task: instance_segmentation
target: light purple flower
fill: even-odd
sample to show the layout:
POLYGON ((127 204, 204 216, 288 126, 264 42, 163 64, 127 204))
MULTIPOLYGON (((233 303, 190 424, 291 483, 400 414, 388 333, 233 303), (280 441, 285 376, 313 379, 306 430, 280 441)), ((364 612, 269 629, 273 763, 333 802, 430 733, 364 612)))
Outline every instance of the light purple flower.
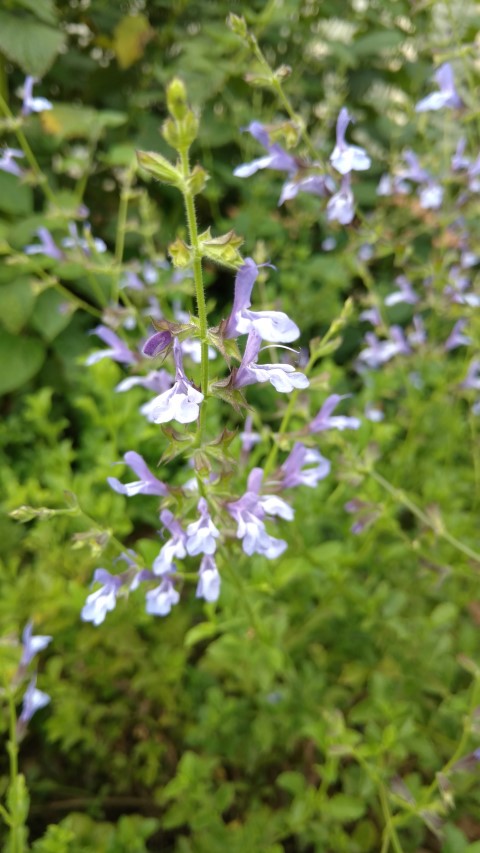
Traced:
POLYGON ((350 395, 344 395, 332 394, 326 399, 317 415, 308 426, 309 432, 316 433, 330 429, 337 429, 341 431, 348 429, 358 429, 362 423, 357 417, 337 416, 331 416, 337 406, 343 399, 347 399, 350 395))
POLYGON ((327 216, 328 221, 337 221, 344 225, 350 224, 355 216, 354 203, 354 198, 350 181, 350 173, 346 173, 342 178, 340 190, 330 198, 326 208, 327 216))
POLYGON ((23 93, 22 114, 26 116, 32 113, 37 113, 52 109, 53 107, 52 103, 44 97, 33 97, 33 86, 38 80, 30 75, 26 77, 23 88, 23 93))
POLYGON ((37 653, 45 649, 52 640, 52 636, 44 635, 33 635, 33 622, 30 620, 26 625, 23 632, 22 639, 23 650, 20 665, 22 667, 27 667, 37 653))
POLYGON ((64 259, 64 255, 55 242, 49 230, 45 227, 41 227, 37 229, 36 233, 40 241, 39 243, 27 245, 24 250, 27 255, 41 254, 58 260, 64 259))
POLYGON ((468 321, 465 319, 460 319, 455 324, 451 332, 444 345, 444 350, 449 351, 461 346, 466 346, 472 343, 472 339, 467 335, 463 333, 468 321))
POLYGON ((426 343, 427 337, 425 326, 423 320, 421 316, 416 313, 413 317, 413 330, 409 332, 407 336, 408 342, 413 346, 420 346, 426 343))
POLYGON ((371 161, 365 150, 361 147, 354 145, 348 145, 345 140, 345 133, 351 118, 347 110, 344 106, 340 111, 337 121, 336 130, 336 145, 330 158, 330 163, 340 174, 345 175, 353 171, 361 171, 369 169, 371 165, 371 161))
POLYGON ((406 149, 403 154, 403 159, 407 165, 399 171, 398 177, 402 180, 409 180, 415 183, 425 183, 431 180, 431 177, 427 171, 422 167, 416 154, 410 149, 406 149))
POLYGON ((456 92, 453 73, 450 63, 445 63, 435 71, 434 77, 440 90, 427 96, 418 102, 415 107, 416 112, 436 111, 446 107, 454 109, 461 108, 464 104, 456 92))
POLYGON ((376 521, 380 514, 375 504, 370 503, 357 499, 353 499, 344 505, 344 508, 348 513, 357 515, 357 517, 350 529, 353 534, 358 535, 376 521))
POLYGON ((382 325, 382 320, 378 307, 374 306, 364 310, 360 313, 359 318, 364 321, 371 323, 375 327, 382 325))
POLYGON ((335 192, 336 188, 335 182, 330 176, 321 174, 313 174, 297 179, 293 178, 288 180, 283 184, 278 204, 279 207, 286 201, 295 198, 301 192, 314 195, 321 197, 326 197, 335 192))
POLYGON ((254 446, 260 442, 261 438, 260 434, 253 431, 252 429, 253 423, 253 419, 251 415, 248 415, 245 421, 244 431, 240 433, 240 439, 242 447, 242 451, 246 454, 250 453, 254 446))
POLYGON ((25 157, 23 151, 19 149, 12 149, 8 147, 0 150, 0 170, 14 175, 20 177, 23 173, 23 171, 15 161, 16 159, 25 157))
POLYGON ((268 515, 278 515, 290 521, 293 516, 293 511, 285 501, 273 495, 268 495, 261 498, 259 494, 263 476, 263 470, 255 467, 248 476, 247 491, 239 500, 227 504, 227 510, 237 524, 237 538, 242 539, 242 547, 245 553, 250 556, 254 553, 259 553, 270 559, 274 559, 284 552, 287 546, 286 542, 271 536, 267 533, 263 519, 268 515))
POLYGON ((156 423, 164 423, 175 419, 181 423, 190 423, 197 420, 199 416, 199 407, 204 398, 203 394, 199 391, 188 381, 183 369, 182 355, 180 342, 175 337, 173 345, 173 355, 175 363, 175 381, 172 387, 141 407, 140 411, 146 416, 149 421, 156 423))
POLYGON ((460 384, 460 388, 469 389, 480 391, 480 359, 473 359, 469 366, 465 380, 460 384))
POLYGON ((160 519, 163 525, 170 533, 171 537, 162 547, 152 566, 155 575, 162 575, 173 572, 175 559, 183 559, 186 555, 186 534, 179 522, 175 518, 173 514, 170 510, 166 509, 160 513, 160 519))
POLYGON ((458 142, 456 149, 451 159, 451 167, 453 171, 461 171, 469 168, 471 161, 470 157, 465 157, 464 154, 466 146, 466 137, 461 137, 458 142))
POLYGON ((270 169, 288 172, 290 175, 294 175, 298 169, 297 162, 294 157, 290 155, 277 143, 270 143, 269 135, 265 127, 259 122, 255 121, 245 128, 266 150, 267 154, 248 163, 242 164, 234 169, 233 174, 237 177, 244 178, 249 177, 260 170, 266 169, 270 169))
POLYGON ((109 358, 120 363, 132 364, 137 361, 137 356, 128 348, 124 341, 119 338, 113 330, 104 325, 99 325, 89 333, 98 336, 102 341, 108 345, 108 349, 101 350, 91 353, 86 360, 86 365, 92 365, 105 358, 109 358))
POLYGON ((85 237, 80 237, 77 226, 75 222, 71 222, 68 227, 71 236, 61 240, 63 248, 76 248, 81 249, 86 256, 91 256, 91 248, 92 244, 96 252, 100 254, 105 253, 107 249, 105 242, 100 238, 93 238, 91 235, 90 227, 88 223, 84 223, 84 233, 88 235, 89 239, 85 237))
POLYGON ((24 695, 21 713, 18 719, 18 732, 20 733, 32 718, 36 711, 46 706, 51 700, 50 696, 44 692, 36 688, 36 681, 37 677, 36 675, 31 679, 24 695))
POLYGON ((129 451, 124 454, 124 461, 133 471, 139 478, 138 480, 127 484, 122 484, 117 478, 111 477, 106 479, 112 489, 117 493, 126 495, 130 497, 138 494, 166 496, 169 492, 168 487, 154 476, 149 469, 142 456, 134 451, 129 451))
POLYGON ((382 410, 377 407, 371 403, 366 403, 364 411, 365 418, 374 423, 378 423, 384 420, 385 416, 382 410))
POLYGON ((205 599, 208 602, 214 602, 218 600, 220 592, 221 579, 213 556, 205 554, 202 559, 199 571, 199 580, 196 592, 196 597, 205 599))
POLYGON ((410 187, 402 177, 398 176, 391 176, 385 173, 382 176, 377 187, 376 192, 378 196, 390 196, 394 194, 398 194, 405 195, 409 193, 410 187))
POLYGON ((426 210, 430 209, 437 210, 442 206, 444 191, 442 186, 438 183, 432 180, 419 190, 419 199, 421 208, 426 210))
POLYGON ((297 442, 280 469, 283 488, 292 488, 303 485, 314 488, 320 480, 324 479, 330 473, 331 463, 318 450, 305 447, 302 443, 297 442))
POLYGON ((85 604, 81 612, 81 617, 83 621, 90 622, 97 626, 103 622, 107 613, 111 611, 115 608, 117 595, 124 582, 122 576, 113 576, 106 569, 100 568, 95 570, 93 580, 94 583, 99 582, 103 585, 98 590, 88 596, 85 604))
POLYGON ((400 275, 394 280, 398 287, 398 291, 394 291, 385 298, 385 305, 390 306, 400 303, 414 304, 418 301, 418 297, 414 291, 410 282, 405 275, 400 275))
POLYGON ((146 593, 146 613, 153 615, 164 616, 170 613, 172 606, 176 605, 180 599, 180 595, 174 587, 170 576, 166 575, 162 580, 161 584, 157 587, 151 590, 146 593))
POLYGON ((260 350, 261 336, 254 330, 249 333, 244 354, 240 365, 236 372, 233 382, 233 387, 240 388, 257 382, 261 383, 270 382, 276 390, 282 393, 289 393, 295 388, 306 388, 309 384, 308 378, 302 373, 296 371, 292 365, 286 364, 257 364, 256 359, 260 350))
POLYGON ((376 368, 386 363, 398 354, 410 354, 411 351, 401 327, 395 325, 390 328, 390 337, 385 340, 380 341, 374 333, 368 332, 365 336, 365 340, 368 346, 361 351, 357 359, 360 365, 364 365, 371 368, 376 368))
POLYGON ((227 322, 224 333, 226 338, 233 338, 255 330, 261 338, 268 341, 288 343, 298 338, 300 334, 298 327, 285 313, 276 311, 250 311, 252 290, 259 273, 259 268, 251 258, 246 258, 244 263, 237 272, 235 281, 234 300, 231 314, 227 322))
POLYGON ((187 528, 187 535, 186 548, 189 555, 194 556, 200 554, 212 555, 216 549, 216 540, 220 535, 219 531, 211 519, 206 499, 202 497, 199 501, 197 507, 200 514, 200 519, 189 524, 187 528))
POLYGON ((136 386, 141 386, 146 388, 159 394, 164 392, 172 386, 174 379, 166 370, 162 369, 158 371, 151 371, 145 376, 129 376, 122 380, 114 389, 118 392, 124 392, 136 386))

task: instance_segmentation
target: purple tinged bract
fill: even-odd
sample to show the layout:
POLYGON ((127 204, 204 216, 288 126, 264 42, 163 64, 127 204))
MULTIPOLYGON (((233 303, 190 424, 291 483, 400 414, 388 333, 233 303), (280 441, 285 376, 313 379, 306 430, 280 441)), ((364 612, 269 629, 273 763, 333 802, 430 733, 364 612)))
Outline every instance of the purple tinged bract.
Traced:
POLYGON ((173 338, 172 334, 167 329, 162 331, 158 331, 151 335, 144 344, 142 350, 144 355, 151 358, 155 357, 166 349, 172 344, 173 338))
POLYGON ((130 497, 138 494, 166 496, 169 492, 168 487, 153 475, 142 456, 134 451, 129 451, 124 454, 124 461, 140 479, 123 485, 117 478, 110 477, 106 479, 112 489, 117 493, 126 495, 130 497))
POLYGON ((247 334, 254 330, 265 340, 278 343, 287 343, 296 340, 300 334, 298 327, 285 313, 276 311, 250 311, 252 290, 259 273, 259 268, 251 258, 246 258, 244 263, 237 272, 235 281, 234 300, 231 314, 227 322, 224 333, 226 338, 233 338, 243 334, 247 334))

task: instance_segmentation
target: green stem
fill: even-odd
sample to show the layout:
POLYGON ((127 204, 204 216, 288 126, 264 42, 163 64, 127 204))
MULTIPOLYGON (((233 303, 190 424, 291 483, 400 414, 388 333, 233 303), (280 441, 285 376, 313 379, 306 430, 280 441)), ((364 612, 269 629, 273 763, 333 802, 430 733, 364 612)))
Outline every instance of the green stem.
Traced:
MULTIPOLYGON (((15 705, 13 693, 9 690, 8 695, 9 719, 9 741, 8 745, 10 778, 10 788, 13 792, 17 790, 18 764, 18 747, 16 731, 17 722, 15 705)), ((10 853, 22 853, 23 844, 22 841, 22 828, 18 823, 17 804, 15 800, 14 805, 10 813, 11 824, 10 837, 10 853)))
POLYGON ((134 165, 128 169, 126 181, 121 191, 117 223, 115 253, 115 264, 117 268, 117 274, 114 278, 113 304, 116 305, 118 301, 121 274, 125 243, 125 238, 127 226, 128 205, 130 198, 131 187, 134 175, 134 165))
POLYGON ((196 299, 200 330, 201 348, 201 390, 205 398, 200 410, 198 430, 198 443, 202 443, 205 430, 205 417, 206 413, 205 400, 208 395, 209 367, 208 359, 207 314, 203 278, 201 249, 199 241, 195 207, 193 195, 188 187, 188 180, 190 173, 190 168, 187 148, 180 150, 182 171, 184 179, 184 187, 183 192, 190 243, 193 253, 193 268, 196 299))
POLYGON ((400 503, 408 509, 424 524, 432 530, 437 535, 442 538, 459 551, 471 559, 480 564, 480 554, 458 539, 442 526, 435 524, 430 517, 414 503, 402 490, 397 488, 376 471, 368 468, 367 473, 393 497, 400 503))

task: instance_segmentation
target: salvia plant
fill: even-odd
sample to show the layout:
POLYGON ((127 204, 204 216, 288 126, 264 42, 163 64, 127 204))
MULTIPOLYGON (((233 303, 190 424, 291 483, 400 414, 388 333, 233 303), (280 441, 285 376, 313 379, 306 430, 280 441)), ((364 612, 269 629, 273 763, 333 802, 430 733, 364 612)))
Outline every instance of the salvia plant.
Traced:
MULTIPOLYGON (((278 261, 263 244, 243 253, 243 239, 232 230, 218 234, 200 224, 197 207, 210 175, 195 159, 200 119, 189 103, 185 84, 176 76, 166 88, 167 117, 161 131, 172 156, 142 150, 125 166, 114 261, 110 264, 106 242, 93 235, 82 199, 60 217, 58 229, 40 226, 22 253, 48 287, 51 268, 75 262, 89 271, 91 302, 61 284, 62 312, 85 309, 96 317, 82 369, 94 373, 107 358, 119 365, 123 373, 114 390, 116 399, 141 399, 139 410, 149 442, 123 446, 104 487, 133 502, 146 496, 158 517, 158 529, 124 540, 89 516, 72 491, 65 492, 66 508, 21 506, 10 514, 21 522, 60 516, 77 519, 89 528, 74 535, 74 547, 88 546, 97 561, 81 610, 81 620, 107 631, 109 614, 131 597, 143 596, 148 615, 166 617, 190 594, 203 601, 208 615, 221 605, 223 583, 233 586, 258 637, 263 633, 257 613, 242 595, 243 578, 253 561, 263 557, 272 568, 287 550, 290 527, 301 528, 301 505, 322 481, 335 480, 359 548, 375 526, 408 542, 440 580, 458 571, 469 582, 480 564, 480 555, 471 541, 453 533, 437 505, 423 505, 381 472, 380 435, 385 447, 393 444, 400 394, 428 393, 437 364, 445 365, 445 400, 469 421, 474 437, 480 408, 480 361, 478 350, 477 232, 475 214, 480 186, 480 160, 467 139, 468 97, 457 84, 453 64, 444 61, 434 72, 435 89, 417 102, 412 118, 423 133, 437 118, 446 123, 443 151, 420 156, 411 146, 401 151, 378 181, 375 206, 362 206, 356 185, 378 164, 365 147, 355 143, 355 118, 344 105, 334 117, 329 150, 314 143, 285 93, 283 83, 290 71, 284 65, 273 71, 242 17, 231 15, 230 26, 257 63, 249 81, 274 93, 287 116, 271 124, 256 116, 241 130, 259 155, 231 167, 238 182, 254 181, 261 170, 282 175, 277 206, 302 205, 302 195, 313 196, 327 235, 321 248, 334 252, 348 227, 352 271, 361 287, 328 326, 324 334, 306 343, 298 318, 283 312, 283 297, 268 301, 266 287, 279 279, 278 261), (138 175, 182 196, 186 224, 164 254, 124 260, 127 209, 138 175), (349 385, 334 385, 321 373, 322 362, 338 352, 345 328, 358 331, 349 385), (217 302, 209 285, 214 268, 221 268, 225 291, 217 302), (390 216, 404 225, 405 238, 400 248, 389 231, 390 216), (381 264, 387 265, 388 287, 378 287, 374 277, 381 264), (395 527, 384 507, 389 500, 403 521, 395 527), (436 553, 444 545, 454 568, 436 553)), ((390 730, 364 743, 354 725, 347 729, 341 714, 326 715, 324 739, 326 758, 322 779, 309 801, 295 773, 283 773, 282 784, 297 807, 264 848, 279 853, 278 839, 290 838, 300 825, 307 845, 316 812, 328 815, 329 787, 336 784, 341 762, 358 764, 377 797, 382 821, 381 853, 403 851, 402 831, 419 822, 440 839, 443 821, 452 808, 455 778, 476 768, 480 671, 474 660, 461 659, 473 682, 459 740, 441 769, 423 786, 402 769, 392 778, 387 758, 394 739, 390 730)), ((35 635, 30 621, 23 632, 21 659, 10 666, 2 690, 9 713, 9 787, 1 814, 8 828, 11 853, 25 850, 28 794, 18 767, 18 746, 34 713, 50 701, 30 673, 32 659, 51 642, 51 636, 35 635)), ((36 182, 57 212, 60 208, 21 129, 28 116, 55 109, 50 101, 33 93, 37 80, 29 75, 24 84, 19 118, 4 110, 21 147, 1 150, 0 169, 19 179, 36 182)), ((346 824, 364 813, 346 794, 331 798, 346 824)), ((339 833, 338 849, 360 851, 377 843, 360 835, 352 848, 339 833)), ((181 759, 186 779, 195 762, 189 754, 181 759)), ((272 707, 282 699, 275 691, 267 696, 272 707)))

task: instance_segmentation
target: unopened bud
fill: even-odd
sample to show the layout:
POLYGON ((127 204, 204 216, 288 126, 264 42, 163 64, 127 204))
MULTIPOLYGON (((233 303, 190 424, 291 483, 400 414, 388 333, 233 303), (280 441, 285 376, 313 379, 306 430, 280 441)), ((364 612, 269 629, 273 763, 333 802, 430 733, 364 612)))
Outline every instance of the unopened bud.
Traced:
POLYGON ((167 104, 168 110, 172 117, 178 121, 182 121, 186 116, 188 109, 186 88, 183 82, 180 78, 174 78, 168 85, 166 94, 167 96, 167 104))

